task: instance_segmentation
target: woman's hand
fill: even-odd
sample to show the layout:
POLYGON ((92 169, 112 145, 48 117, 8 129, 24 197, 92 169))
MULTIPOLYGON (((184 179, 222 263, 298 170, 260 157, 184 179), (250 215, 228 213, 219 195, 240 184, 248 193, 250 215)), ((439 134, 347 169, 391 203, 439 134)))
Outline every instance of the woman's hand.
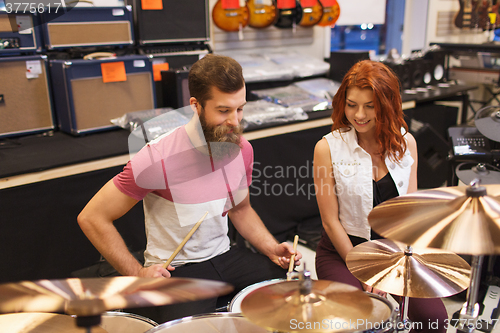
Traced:
POLYGON ((371 292, 371 293, 379 295, 383 297, 387 297, 387 293, 385 292, 372 287, 364 283, 362 283, 364 291, 371 292))

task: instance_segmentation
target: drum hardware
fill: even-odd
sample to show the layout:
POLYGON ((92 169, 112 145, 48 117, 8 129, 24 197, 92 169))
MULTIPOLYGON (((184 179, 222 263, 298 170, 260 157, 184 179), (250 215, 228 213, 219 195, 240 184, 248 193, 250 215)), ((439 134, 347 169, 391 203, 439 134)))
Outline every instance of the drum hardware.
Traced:
POLYGON ((373 322, 377 322, 381 319, 372 314, 373 301, 367 294, 355 287, 342 283, 323 280, 312 280, 308 271, 302 271, 300 280, 286 281, 265 286, 253 291, 244 298, 241 304, 242 314, 253 323, 268 330, 284 332, 288 331, 299 332, 334 332, 358 330, 360 325, 366 326, 373 322), (308 325, 317 326, 312 330, 308 325))
POLYGON ((457 176, 463 183, 468 184, 475 179, 479 179, 481 184, 500 184, 500 169, 487 163, 473 163, 463 162, 458 165, 455 169, 455 173, 457 176))
POLYGON ((478 110, 475 116, 475 125, 481 134, 490 139, 494 141, 500 142, 500 108, 499 104, 494 106, 488 106, 478 110))
POLYGON ((469 186, 445 187, 420 191, 390 199, 374 208, 368 216, 368 220, 374 231, 387 238, 417 247, 428 247, 442 249, 461 254, 467 254, 472 255, 470 282, 464 307, 460 314, 460 322, 459 331, 468 332, 475 331, 479 306, 477 300, 481 268, 484 255, 500 254, 500 185, 489 185, 479 186, 479 181, 475 180, 469 186))
POLYGON ((402 296, 402 300, 399 305, 396 328, 412 328, 411 322, 408 316, 408 305, 409 297, 426 298, 448 297, 456 294, 466 289, 470 282, 470 266, 466 261, 454 253, 438 249, 430 249, 426 248, 415 250, 409 245, 387 239, 381 239, 360 244, 355 247, 347 254, 346 263, 349 270, 358 280, 375 288, 394 295, 402 296))
POLYGON ((142 278, 130 276, 121 276, 109 278, 87 278, 83 279, 73 278, 62 280, 42 280, 0 284, 0 313, 25 312, 62 312, 75 316, 76 326, 86 328, 89 333, 91 328, 101 323, 101 315, 108 310, 121 309, 135 307, 158 306, 210 298, 229 293, 234 288, 228 284, 217 281, 187 278, 142 278))

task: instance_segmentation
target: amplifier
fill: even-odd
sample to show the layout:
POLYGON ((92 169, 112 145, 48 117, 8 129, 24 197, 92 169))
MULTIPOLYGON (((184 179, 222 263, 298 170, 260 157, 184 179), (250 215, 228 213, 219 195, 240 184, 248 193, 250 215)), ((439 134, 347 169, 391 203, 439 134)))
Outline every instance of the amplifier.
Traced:
POLYGON ((153 109, 155 108, 155 94, 153 80, 152 64, 147 56, 134 55, 94 60, 50 60, 50 70, 54 95, 54 103, 60 129, 64 132, 76 135, 88 132, 105 130, 117 128, 109 121, 130 112, 153 109))
POLYGON ((159 0, 155 1, 139 0, 127 0, 127 4, 133 5, 134 18, 136 33, 136 40, 138 45, 155 44, 189 42, 205 42, 210 40, 209 22, 209 7, 208 0, 159 0))
POLYGON ((395 73, 399 80, 401 85, 401 89, 404 90, 411 89, 412 85, 411 76, 411 70, 410 63, 402 61, 402 62, 397 63, 393 62, 384 62, 385 65, 392 69, 393 72, 395 73))
POLYGON ((76 7, 66 12, 45 12, 41 14, 45 45, 48 50, 63 49, 74 47, 117 46, 134 45, 132 8, 129 6, 121 7, 76 7))
POLYGON ((189 105, 190 95, 188 83, 188 78, 189 70, 170 70, 161 72, 162 78, 163 98, 163 102, 166 107, 171 107, 175 109, 185 106, 189 105))
POLYGON ((172 94, 164 89, 168 89, 162 82, 162 71, 171 70, 180 70, 185 69, 193 65, 198 60, 210 52, 208 44, 192 44, 180 45, 144 46, 138 49, 140 54, 145 54, 149 56, 153 64, 153 70, 155 74, 155 80, 156 102, 158 108, 170 106, 165 104, 164 94, 172 94))
POLYGON ((429 67, 430 65, 430 72, 432 76, 431 80, 431 84, 435 85, 436 84, 446 81, 447 77, 446 53, 445 51, 439 50, 435 50, 429 52, 425 54, 424 58, 430 62, 429 67))
POLYGON ((340 50, 336 51, 332 51, 329 58, 330 67, 329 78, 334 81, 341 82, 345 75, 354 64, 362 60, 370 59, 369 53, 368 51, 346 50, 340 50))
POLYGON ((48 82, 47 69, 47 60, 46 56, 36 55, 31 56, 5 57, 0 59, 0 98, 0 136, 11 136, 44 131, 54 129, 53 114, 51 96, 48 82))
POLYGON ((40 17, 36 14, 30 14, 29 12, 26 14, 9 14, 0 11, 0 55, 19 55, 25 53, 32 53, 41 52, 43 46, 41 29, 40 24, 40 17))

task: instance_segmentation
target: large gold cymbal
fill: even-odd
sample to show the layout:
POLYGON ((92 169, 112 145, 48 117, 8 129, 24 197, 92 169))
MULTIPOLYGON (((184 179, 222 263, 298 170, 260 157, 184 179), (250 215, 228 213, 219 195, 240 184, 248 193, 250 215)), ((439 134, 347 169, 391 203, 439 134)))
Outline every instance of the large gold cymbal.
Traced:
MULTIPOLYGON (((17 333, 84 333, 88 331, 84 328, 80 328, 76 326, 75 319, 68 315, 45 313, 38 313, 22 313, 6 314, 0 315, 0 325, 2 332, 17 333)), ((97 326, 92 328, 92 333, 109 333, 101 327, 97 326)))
POLYGON ((421 248, 438 248, 461 254, 479 255, 500 254, 500 185, 485 185, 479 187, 486 190, 487 195, 470 196, 470 192, 474 188, 465 186, 445 187, 420 191, 390 199, 375 207, 368 216, 369 223, 374 230, 383 237, 421 248))
POLYGON ((470 266, 466 261, 454 253, 438 249, 409 249, 402 243, 386 239, 381 239, 362 243, 353 248, 348 254, 346 260, 347 266, 353 275, 361 281, 375 288, 395 295, 412 297, 425 298, 447 297, 458 293, 468 288, 470 281, 470 266))
POLYGON ((134 307, 157 306, 204 299, 226 294, 233 290, 233 287, 226 283, 208 280, 181 278, 143 278, 128 276, 107 278, 89 278, 81 279, 75 278, 56 280, 23 281, 16 283, 0 284, 0 313, 27 312, 64 312, 71 315, 82 316, 91 316, 98 315, 108 310, 121 309, 134 307))
POLYGON ((244 298, 241 305, 242 314, 255 324, 271 331, 296 332, 344 332, 362 329, 356 325, 360 323, 366 324, 369 318, 377 322, 379 318, 373 318, 372 310, 373 306, 372 300, 362 291, 352 286, 343 283, 320 280, 312 280, 312 289, 305 293, 300 291, 302 281, 292 280, 265 286, 255 290, 244 298))

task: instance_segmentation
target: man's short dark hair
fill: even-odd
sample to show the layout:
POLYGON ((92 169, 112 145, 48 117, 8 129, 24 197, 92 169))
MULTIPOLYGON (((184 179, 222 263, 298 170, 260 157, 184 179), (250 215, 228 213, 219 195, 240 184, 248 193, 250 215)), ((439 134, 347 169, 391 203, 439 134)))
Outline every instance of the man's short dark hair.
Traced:
POLYGON ((221 55, 209 54, 196 62, 191 68, 188 78, 190 95, 198 100, 203 108, 207 100, 211 99, 211 88, 214 86, 223 93, 233 93, 238 91, 243 88, 245 84, 241 65, 235 60, 229 57, 221 55))

